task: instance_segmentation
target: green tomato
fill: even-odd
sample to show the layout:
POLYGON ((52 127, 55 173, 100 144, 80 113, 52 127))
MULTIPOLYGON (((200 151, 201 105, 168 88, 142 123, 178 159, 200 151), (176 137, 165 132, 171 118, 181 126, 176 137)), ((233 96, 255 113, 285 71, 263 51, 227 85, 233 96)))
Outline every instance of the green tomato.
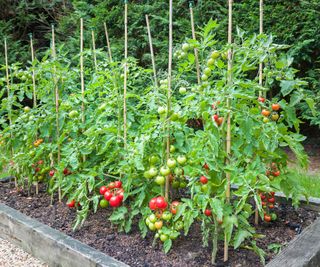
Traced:
POLYGON ((100 207, 103 208, 107 208, 109 204, 109 202, 107 200, 103 199, 101 199, 99 205, 100 203, 100 207))
POLYGON ((158 233, 157 234, 156 232, 155 237, 157 240, 160 236, 160 234, 158 233))
POLYGON ((271 216, 272 221, 273 221, 277 220, 277 216, 276 213, 272 213, 271 216))
POLYGON ((172 218, 172 216, 171 212, 167 211, 165 211, 164 213, 163 211, 162 218, 163 220, 168 221, 172 218))
POLYGON ((204 69, 204 74, 209 77, 210 75, 211 77, 211 69, 207 67, 207 68, 204 69))
POLYGON ((78 111, 74 110, 73 110, 69 112, 69 117, 71 118, 75 118, 79 115, 78 111))
POLYGON ((158 170, 155 168, 153 167, 148 170, 150 171, 148 171, 151 177, 151 178, 156 176, 158 174, 158 170))
POLYGON ((180 117, 178 113, 173 113, 171 117, 171 121, 177 121, 179 118, 180 117))
POLYGON ((171 232, 169 236, 170 239, 172 240, 176 240, 180 234, 179 232, 171 232))
POLYGON ((155 179, 155 183, 159 185, 160 185, 160 186, 165 184, 165 177, 163 176, 157 176, 155 179))
POLYGON ((170 152, 173 153, 174 153, 176 149, 175 146, 171 145, 170 146, 170 152))
POLYGON ((155 231, 156 229, 155 225, 153 224, 155 223, 150 222, 148 225, 148 226, 151 231, 155 231))
POLYGON ((171 158, 170 157, 167 161, 167 166, 171 169, 176 167, 176 160, 171 158))
POLYGON ((174 180, 172 183, 172 188, 177 189, 180 187, 180 182, 178 180, 174 180))
POLYGON ((174 173, 178 176, 181 176, 183 172, 183 170, 181 168, 177 167, 174 169, 174 173))
POLYGON ((166 113, 166 108, 161 106, 157 108, 159 109, 157 110, 159 115, 162 115, 166 113))
POLYGON ((149 219, 150 218, 146 218, 145 222, 148 227, 150 223, 151 223, 149 219))
POLYGON ((181 58, 185 58, 187 55, 187 53, 185 52, 181 52, 180 57, 181 58))
POLYGON ((25 113, 29 113, 31 109, 29 106, 25 106, 23 109, 25 113))
POLYGON ((152 214, 148 216, 150 217, 146 218, 150 221, 148 222, 155 223, 157 220, 157 216, 156 218, 155 214, 152 214))
POLYGON ((186 188, 187 184, 186 182, 182 181, 180 183, 180 188, 186 188))
POLYGON ((214 59, 210 58, 207 62, 207 66, 209 66, 210 67, 214 65, 215 61, 214 59))
POLYGON ((185 87, 180 87, 179 89, 179 93, 182 94, 186 94, 187 90, 185 87))
POLYGON ((166 176, 170 174, 171 171, 169 170, 171 169, 166 166, 162 166, 160 169, 160 173, 162 176, 166 176))
POLYGON ((201 77, 202 82, 203 81, 207 81, 208 80, 208 76, 205 74, 204 73, 201 77))
POLYGON ((150 164, 155 164, 159 162, 159 157, 155 155, 154 155, 150 157, 149 156, 149 160, 150 164))
POLYGON ((148 172, 150 171, 145 171, 144 173, 144 177, 147 179, 151 179, 152 177, 150 173, 148 172))
POLYGON ((188 52, 190 49, 190 45, 188 43, 184 43, 182 46, 182 50, 185 52, 188 52))
POLYGON ((179 155, 177 158, 177 160, 180 165, 184 165, 185 164, 187 160, 186 156, 182 155, 179 155))
POLYGON ((215 51, 212 52, 211 57, 213 59, 217 59, 220 55, 220 53, 219 52, 215 50, 215 51))
POLYGON ((163 243, 164 242, 167 240, 168 240, 169 237, 167 236, 169 235, 163 234, 160 235, 160 239, 163 243))
POLYGON ((160 84, 163 85, 164 85, 168 84, 168 80, 166 79, 162 79, 164 80, 160 80, 160 84))
POLYGON ((207 184, 203 184, 201 187, 201 191, 204 193, 207 193, 208 192, 208 188, 209 189, 207 184))

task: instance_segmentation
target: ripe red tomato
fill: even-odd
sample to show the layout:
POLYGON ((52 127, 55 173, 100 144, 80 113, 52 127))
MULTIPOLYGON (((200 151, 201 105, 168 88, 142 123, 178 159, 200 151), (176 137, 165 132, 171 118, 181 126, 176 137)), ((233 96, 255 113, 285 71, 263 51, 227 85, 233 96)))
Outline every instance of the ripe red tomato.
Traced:
POLYGON ((104 198, 108 201, 110 201, 111 197, 113 196, 112 192, 108 191, 107 190, 104 194, 104 198))
POLYGON ((263 97, 258 97, 258 101, 262 103, 263 103, 267 100, 263 97))
POLYGON ((268 208, 269 206, 269 209, 273 209, 274 208, 274 204, 269 204, 268 208))
POLYGON ((178 207, 180 203, 179 201, 173 201, 170 206, 170 212, 175 215, 177 213, 178 207))
POLYGON ((270 192, 271 196, 274 196, 275 194, 275 192, 270 192))
POLYGON ((270 203, 274 203, 275 202, 275 198, 273 196, 272 198, 268 198, 268 202, 270 203))
POLYGON ((209 167, 207 163, 206 162, 203 166, 204 169, 209 170, 209 167))
POLYGON ((216 122, 218 126, 222 125, 223 121, 223 117, 219 117, 217 121, 216 122))
POLYGON ((167 203, 164 197, 160 196, 156 198, 156 204, 157 208, 162 209, 166 209, 168 204, 167 203))
POLYGON ((204 212, 205 215, 209 217, 210 216, 212 215, 212 211, 210 209, 206 209, 204 212))
POLYGON ((117 195, 122 203, 124 196, 124 194, 123 193, 120 193, 117 195))
POLYGON ((121 201, 122 202, 120 197, 118 196, 112 196, 110 199, 109 203, 111 207, 118 207, 121 205, 121 201))
POLYGON ((265 109, 263 109, 261 113, 263 116, 268 117, 270 115, 270 111, 265 109))
POLYGON ((67 202, 67 206, 70 208, 74 208, 75 206, 75 200, 71 200, 68 204, 67 202))
POLYGON ((110 182, 108 186, 109 189, 114 189, 115 187, 115 183, 114 182, 110 182))
POLYGON ((272 110, 277 111, 281 108, 279 104, 277 103, 273 104, 272 105, 272 110))
POLYGON ((207 184, 208 183, 208 179, 204 176, 201 176, 200 178, 200 182, 203 184, 207 184))
POLYGON ((106 186, 101 186, 99 191, 100 193, 100 195, 104 195, 108 190, 106 186))
POLYGON ((270 222, 272 218, 271 217, 270 215, 266 214, 264 216, 264 221, 266 222, 270 222))
POLYGON ((214 121, 216 121, 217 122, 219 118, 220 117, 216 114, 214 115, 212 116, 214 117, 212 117, 214 121))
POLYGON ((49 176, 53 177, 55 173, 55 171, 54 170, 50 170, 49 175, 49 176))
POLYGON ((63 171, 64 176, 65 175, 68 175, 69 173, 69 171, 66 167, 63 171))
POLYGON ((39 160, 37 163, 39 165, 41 165, 45 162, 43 160, 39 160))
POLYGON ((272 175, 276 177, 280 176, 280 171, 279 170, 277 171, 272 172, 272 175))
POLYGON ((260 197, 262 201, 263 200, 267 197, 262 193, 260 193, 260 197))
POLYGON ((156 198, 152 198, 149 203, 149 208, 152 210, 156 210, 157 207, 156 202, 156 198))
POLYGON ((36 169, 35 167, 35 172, 39 172, 40 170, 40 168, 38 166, 36 169))
POLYGON ((120 181, 116 181, 114 182, 115 188, 121 188, 122 186, 122 182, 120 181))

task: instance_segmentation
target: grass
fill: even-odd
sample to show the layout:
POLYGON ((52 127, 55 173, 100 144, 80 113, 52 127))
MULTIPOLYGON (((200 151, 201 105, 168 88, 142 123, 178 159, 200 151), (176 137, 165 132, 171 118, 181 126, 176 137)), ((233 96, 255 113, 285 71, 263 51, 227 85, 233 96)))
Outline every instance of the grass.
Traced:
POLYGON ((301 169, 293 168, 290 171, 290 172, 293 178, 297 180, 302 187, 305 188, 306 191, 310 197, 315 197, 320 198, 320 172, 312 173, 306 171, 301 169))

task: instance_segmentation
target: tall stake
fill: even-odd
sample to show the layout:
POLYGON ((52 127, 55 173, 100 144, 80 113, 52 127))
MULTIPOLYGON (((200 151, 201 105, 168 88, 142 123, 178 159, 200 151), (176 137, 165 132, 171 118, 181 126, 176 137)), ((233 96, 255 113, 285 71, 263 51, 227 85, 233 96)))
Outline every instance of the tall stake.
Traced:
MULTIPOLYGON (((231 49, 232 41, 232 8, 233 0, 228 0, 228 44, 230 47, 228 51, 228 87, 231 87, 232 83, 232 47, 231 49)), ((227 101, 227 107, 228 111, 227 118, 227 125, 226 146, 226 153, 227 151, 226 164, 230 164, 231 144, 231 116, 230 112, 231 106, 231 100, 228 96, 227 101)), ((226 172, 227 183, 226 198, 226 199, 229 204, 230 200, 230 173, 226 172)), ((224 261, 228 261, 228 243, 227 236, 225 233, 224 252, 224 261)))
MULTIPOLYGON (((191 22, 192 36, 193 40, 197 41, 196 40, 195 28, 194 23, 193 6, 192 2, 191 0, 189 4, 190 10, 190 18, 191 22)), ((198 56, 198 52, 197 48, 194 48, 195 61, 196 65, 197 77, 198 84, 202 83, 201 82, 200 77, 200 69, 198 56)))
POLYGON ((95 37, 94 30, 91 31, 92 35, 92 48, 94 63, 95 71, 97 71, 97 65, 96 52, 95 37))
MULTIPOLYGON (((59 140, 60 135, 59 118, 59 98, 58 81, 56 75, 56 66, 54 61, 53 71, 53 75, 55 91, 55 98, 56 118, 56 139, 58 150, 57 161, 57 163, 58 165, 61 159, 61 148, 59 140)), ((55 40, 55 36, 54 25, 52 25, 52 57, 55 62, 56 57, 55 40)), ((61 203, 62 198, 61 191, 61 187, 59 183, 58 194, 59 202, 61 203)))
MULTIPOLYGON (((259 7, 260 13, 260 22, 259 33, 262 34, 263 32, 263 0, 260 0, 260 9, 259 7)), ((263 82, 263 64, 261 61, 259 64, 259 84, 262 88, 263 82)), ((258 225, 259 221, 259 214, 258 207, 256 207, 255 210, 255 217, 254 221, 255 225, 258 225)), ((259 96, 262 96, 262 92, 260 89, 259 94, 259 96)))
POLYGON ((154 77, 154 82, 156 87, 158 86, 157 77, 155 61, 153 48, 151 32, 150 28, 149 19, 148 15, 144 16, 146 17, 146 22, 148 34, 150 49, 151 58, 152 62, 154 77))
MULTIPOLYGON (((85 121, 85 94, 84 76, 84 72, 83 53, 83 18, 81 18, 80 21, 80 70, 81 88, 81 94, 82 98, 81 113, 82 122, 84 125, 85 121)), ((86 156, 84 155, 83 155, 83 162, 87 161, 86 160, 86 156)), ((94 39, 94 36, 93 37, 94 39)), ((96 62, 95 63, 96 65, 96 62)), ((95 67, 96 69, 96 66, 95 67)))
MULTIPOLYGON (((10 131, 10 139, 13 140, 13 136, 11 127, 12 125, 12 120, 11 113, 12 109, 10 93, 10 84, 9 73, 8 54, 7 41, 5 37, 4 41, 5 49, 5 56, 6 74, 7 91, 8 105, 8 116, 10 131)), ((12 144, 11 147, 11 152, 10 150, 11 156, 11 162, 13 159, 14 153, 14 149, 12 144)), ((15 188, 18 189, 17 179, 15 175, 14 179, 15 183, 15 188)))
MULTIPOLYGON (((167 160, 170 156, 170 121, 171 101, 171 92, 172 72, 172 60, 173 40, 173 1, 169 0, 169 49, 168 70, 168 81, 167 102, 167 145, 166 150, 167 160)), ((169 197, 169 193, 170 181, 169 176, 166 177, 165 192, 165 197, 168 201, 169 197)))
MULTIPOLYGON (((34 62, 34 53, 33 42, 32 35, 30 32, 30 47, 31 51, 32 69, 32 73, 33 91, 33 107, 35 108, 37 106, 36 97, 36 88, 35 75, 34 62)), ((36 185, 36 195, 38 195, 39 188, 39 184, 37 180, 36 185)))
POLYGON ((127 85, 127 71, 128 65, 127 67, 128 51, 128 0, 124 0, 125 6, 125 16, 124 20, 125 28, 125 54, 124 73, 124 83, 123 102, 123 125, 124 131, 123 135, 124 139, 124 146, 126 149, 127 145, 127 109, 126 105, 127 85))
POLYGON ((110 61, 112 62, 112 54, 110 45, 108 32, 106 23, 104 22, 105 35, 106 37, 108 52, 110 61))

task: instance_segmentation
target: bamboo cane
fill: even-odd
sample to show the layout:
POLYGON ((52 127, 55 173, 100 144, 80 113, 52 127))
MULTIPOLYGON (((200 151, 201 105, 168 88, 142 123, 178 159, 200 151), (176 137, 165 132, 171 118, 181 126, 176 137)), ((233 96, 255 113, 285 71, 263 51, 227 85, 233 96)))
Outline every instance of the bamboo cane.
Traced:
MULTIPOLYGON (((168 79, 167 100, 167 145, 166 149, 167 153, 166 152, 167 160, 170 156, 170 121, 171 101, 171 89, 172 69, 172 60, 173 40, 173 1, 169 0, 169 49, 168 70, 168 79)), ((169 176, 166 177, 165 192, 165 197, 168 202, 169 199, 169 194, 170 180, 169 176)))
MULTIPOLYGON (((4 41, 5 49, 5 57, 6 75, 7 90, 8 106, 8 116, 10 132, 10 139, 13 140, 13 136, 11 126, 12 128, 12 124, 11 109, 12 109, 10 93, 10 86, 9 71, 8 56, 8 52, 7 41, 5 37, 4 41)), ((12 162, 14 154, 14 149, 12 144, 11 146, 10 152, 11 154, 11 162, 12 162)), ((17 178, 15 175, 14 180, 15 184, 15 188, 18 189, 17 178)))
POLYGON ((81 18, 80 21, 80 71, 81 87, 81 91, 82 101, 81 105, 82 115, 81 113, 82 123, 86 122, 85 121, 85 99, 84 95, 85 91, 84 84, 84 80, 83 63, 83 18, 81 18))
MULTIPOLYGON (((259 33, 262 34, 263 32, 263 0, 260 0, 260 9, 259 7, 260 18, 259 33)), ((263 64, 261 61, 259 64, 259 84, 262 88, 263 82, 263 64)), ((255 217, 254 221, 255 225, 258 225, 259 221, 259 214, 258 207, 256 207, 255 210, 255 217)), ((259 96, 262 96, 262 91, 259 91, 259 96)))
POLYGON ((150 28, 149 19, 148 15, 144 16, 146 17, 146 22, 148 34, 149 43, 150 47, 150 51, 152 63, 153 71, 154 75, 154 79, 155 87, 157 88, 158 86, 157 77, 155 61, 154 53, 153 48, 151 32, 150 28))
POLYGON ((94 63, 95 71, 97 71, 97 65, 96 52, 95 37, 94 31, 93 30, 91 31, 92 37, 92 48, 94 63))
POLYGON ((123 135, 124 139, 124 146, 126 149, 127 145, 127 108, 126 104, 127 88, 127 72, 128 48, 128 0, 126 0, 124 1, 125 5, 125 15, 124 19, 125 29, 125 54, 124 73, 124 83, 123 102, 123 125, 124 131, 123 135))
MULTIPOLYGON (((56 139, 58 150, 57 161, 57 163, 58 165, 61 159, 61 148, 59 140, 60 135, 59 116, 59 98, 58 81, 56 75, 56 67, 54 63, 53 70, 53 75, 55 91, 55 98, 56 118, 56 139)), ((52 25, 52 57, 54 61, 56 58, 55 38, 55 34, 54 25, 52 25)), ((61 203, 62 197, 60 184, 59 183, 58 194, 59 203, 61 203)))
MULTIPOLYGON (((192 1, 191 0, 189 4, 190 10, 190 17, 192 33, 192 39, 196 41, 195 27, 194 24, 193 6, 192 1)), ((197 77, 198 84, 202 83, 201 82, 200 77, 200 68, 199 63, 198 52, 197 48, 194 48, 195 61, 196 65, 197 77)))
MULTIPOLYGON (((230 164, 231 144, 231 116, 230 112, 231 106, 230 99, 228 96, 227 101, 227 107, 228 111, 227 118, 227 126, 226 147, 227 156, 226 159, 226 165, 230 164)), ((228 0, 228 45, 231 46, 232 42, 232 8, 233 0, 228 0)), ((232 84, 232 48, 230 47, 228 51, 228 84, 229 88, 232 84)), ((226 198, 226 199, 229 204, 230 200, 230 173, 226 172, 227 183, 226 198)), ((224 261, 228 261, 228 243, 227 236, 225 233, 224 252, 224 261)))
POLYGON ((110 45, 108 32, 106 23, 104 23, 105 34, 107 43, 108 52, 110 61, 112 62, 113 61, 112 58, 112 53, 110 45))

